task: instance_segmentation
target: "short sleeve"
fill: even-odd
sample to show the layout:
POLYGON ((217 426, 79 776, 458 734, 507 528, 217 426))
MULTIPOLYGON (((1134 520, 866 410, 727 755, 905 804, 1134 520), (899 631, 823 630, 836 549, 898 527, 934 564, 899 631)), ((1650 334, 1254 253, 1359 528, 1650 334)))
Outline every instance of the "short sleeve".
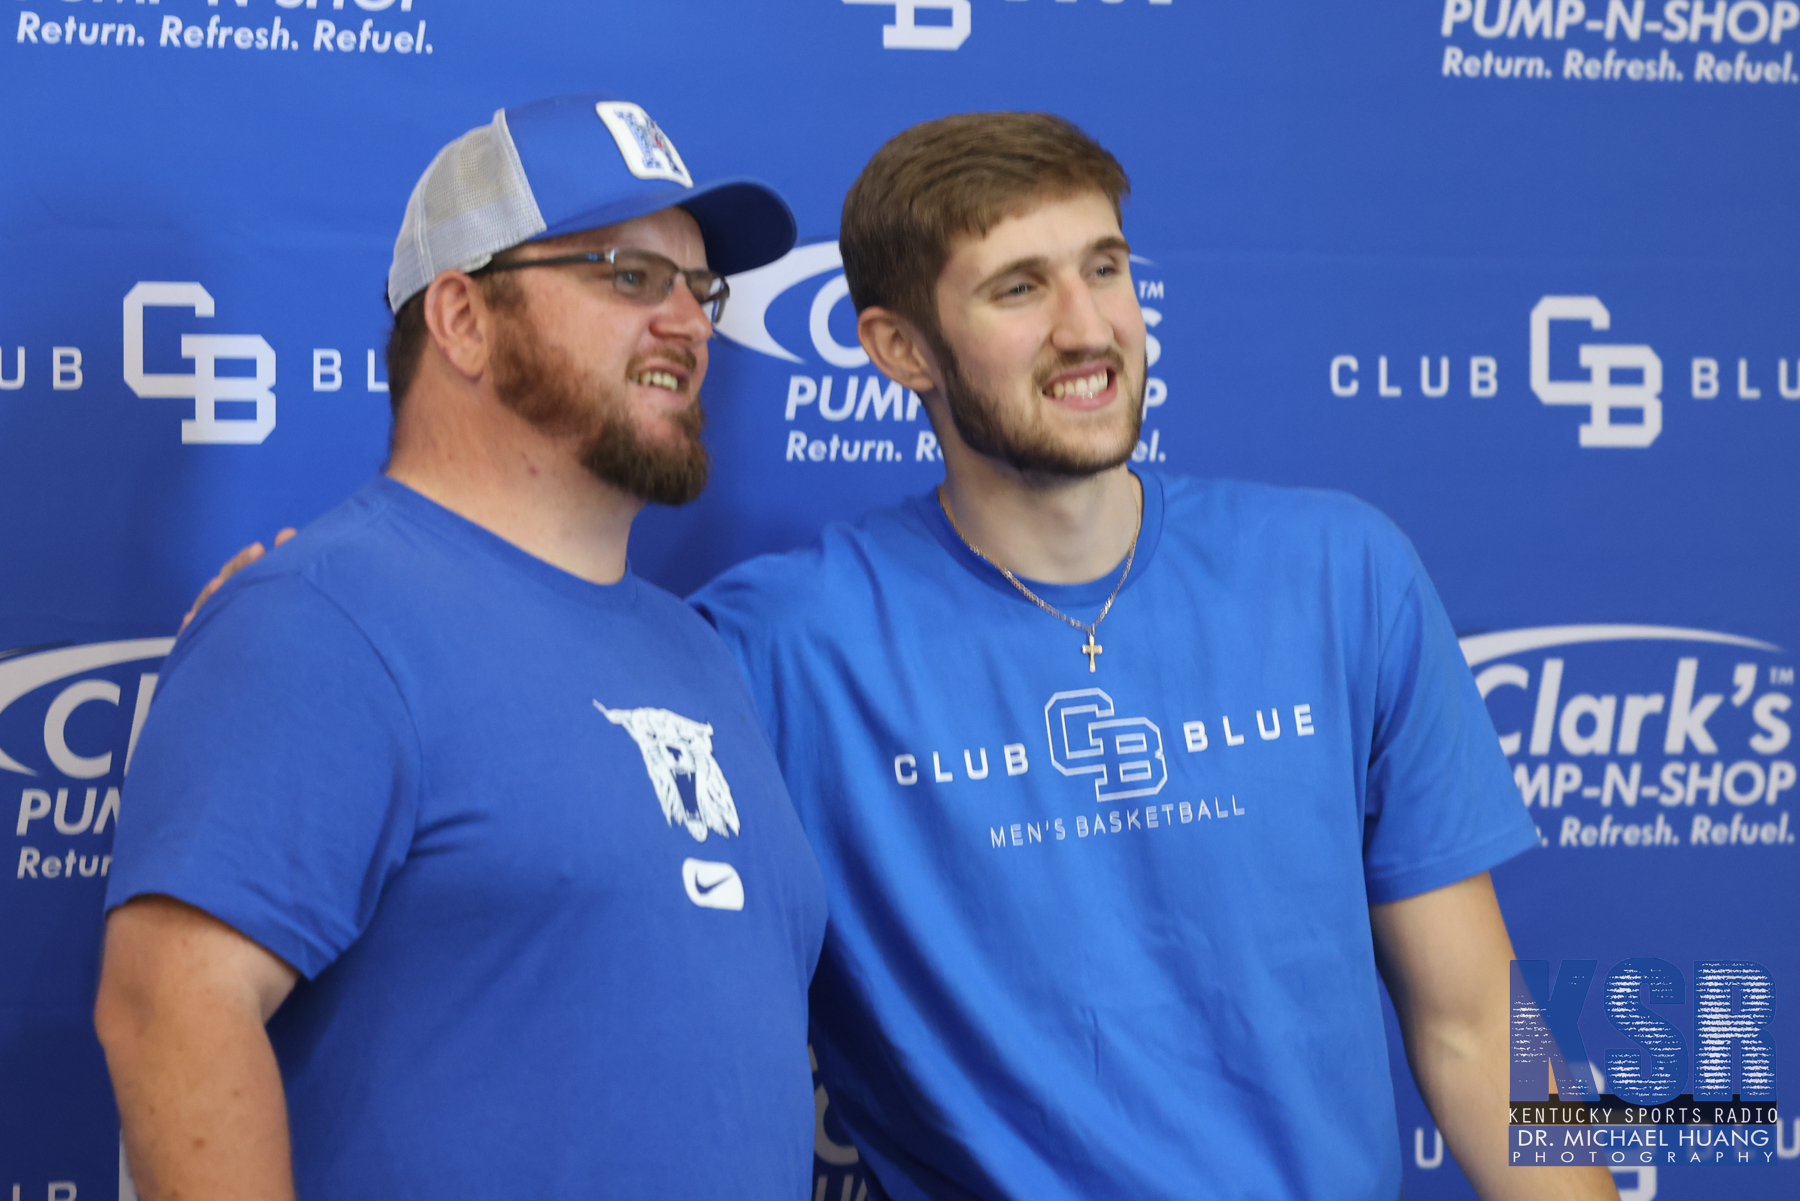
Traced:
POLYGON ((223 920, 311 979, 349 948, 369 922, 382 890, 407 857, 417 810, 418 746, 408 708, 376 649, 343 611, 298 575, 264 577, 215 599, 171 656, 128 770, 107 898, 109 909, 144 894, 167 894, 223 920))
POLYGON ((782 603, 777 594, 782 574, 778 568, 788 557, 763 556, 732 568, 688 597, 688 603, 711 625, 727 647, 746 684, 771 744, 779 746, 781 708, 776 704, 773 648, 768 611, 793 613, 799 605, 782 603))
POLYGON ((1380 650, 1368 780, 1364 859, 1368 895, 1372 904, 1397 900, 1438 888, 1490 868, 1538 844, 1535 828, 1522 806, 1491 721, 1439 599, 1410 545, 1395 531, 1396 552, 1386 557, 1394 596, 1380 650))

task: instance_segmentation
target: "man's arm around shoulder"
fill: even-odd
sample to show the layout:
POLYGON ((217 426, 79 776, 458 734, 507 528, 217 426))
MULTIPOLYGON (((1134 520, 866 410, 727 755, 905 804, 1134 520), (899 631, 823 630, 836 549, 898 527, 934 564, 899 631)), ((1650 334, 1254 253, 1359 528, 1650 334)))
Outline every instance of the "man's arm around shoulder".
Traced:
POLYGON ((1616 1190, 1606 1167, 1513 1167, 1508 1165, 1509 1035, 1509 964, 1515 955, 1487 873, 1482 873, 1453 884, 1401 900, 1371 906, 1370 914, 1379 966, 1395 1004, 1412 1072, 1451 1152, 1483 1201, 1579 1201, 1617 1198, 1616 1190))
POLYGON ((297 975, 293 968, 229 926, 198 909, 165 896, 140 896, 110 912, 95 1020, 117 1096, 127 1154, 139 1196, 147 1201, 229 1199, 248 1201, 290 1201, 294 1196, 283 1085, 265 1024, 293 988, 297 975))

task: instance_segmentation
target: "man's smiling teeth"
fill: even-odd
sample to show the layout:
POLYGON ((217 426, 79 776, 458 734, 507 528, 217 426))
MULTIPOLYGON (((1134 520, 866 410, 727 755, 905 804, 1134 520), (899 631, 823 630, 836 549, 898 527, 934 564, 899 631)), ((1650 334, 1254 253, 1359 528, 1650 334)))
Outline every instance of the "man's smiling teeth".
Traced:
POLYGON ((1048 391, 1052 398, 1062 398, 1066 396, 1092 396, 1103 390, 1107 384, 1109 373, 1103 370, 1091 376, 1069 381, 1055 383, 1048 391))
POLYGON ((673 391, 680 391, 681 387, 679 382, 673 374, 667 372, 651 370, 638 373, 631 377, 634 382, 645 386, 658 387, 673 391))

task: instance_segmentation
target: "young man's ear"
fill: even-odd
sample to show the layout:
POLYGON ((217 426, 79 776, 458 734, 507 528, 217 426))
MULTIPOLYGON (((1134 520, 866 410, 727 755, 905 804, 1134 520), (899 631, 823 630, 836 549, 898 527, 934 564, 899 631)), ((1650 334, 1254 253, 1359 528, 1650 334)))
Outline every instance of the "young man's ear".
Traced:
POLYGON ((858 314, 857 332, 860 343, 876 368, 890 379, 921 395, 937 390, 938 364, 924 338, 910 321, 880 306, 869 306, 858 314))
POLYGON ((479 282, 464 272, 447 270, 439 274, 427 288, 423 303, 423 316, 434 345, 458 373, 472 380, 486 372, 490 348, 491 310, 485 302, 479 282))

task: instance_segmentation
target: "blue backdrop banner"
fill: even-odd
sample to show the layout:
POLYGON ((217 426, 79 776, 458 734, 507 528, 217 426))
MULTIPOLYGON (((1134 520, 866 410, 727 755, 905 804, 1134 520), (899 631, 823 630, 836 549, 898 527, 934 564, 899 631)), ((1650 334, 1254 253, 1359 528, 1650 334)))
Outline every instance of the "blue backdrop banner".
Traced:
MULTIPOLYGON (((109 1084, 90 1018, 110 848, 133 747, 178 619, 202 581, 238 546, 319 515, 381 468, 387 443, 384 280, 405 197, 435 150, 505 104, 599 89, 644 103, 693 164, 768 179, 794 203, 803 241, 781 261, 737 278, 707 384, 714 482, 693 506, 645 513, 631 545, 637 571, 683 593, 735 562, 936 483, 942 466, 918 399, 876 373, 859 347, 835 237, 842 194, 873 150, 905 125, 958 110, 1047 109, 1074 119, 1116 154, 1133 177, 1124 220, 1150 337, 1148 407, 1137 461, 1176 471, 1343 489, 1374 502, 1410 535, 1442 592, 1542 843, 1496 876, 1521 959, 1594 962, 1751 960, 1769 970, 1777 1004, 1799 974, 1800 824, 1793 739, 1800 500, 1800 156, 1800 7, 1789 0, 1452 0, 1373 6, 1142 0, 665 0, 653 5, 450 0, 9 0, 0 50, 0 263, 0 801, 14 828, 0 894, 0 1188, 49 1201, 128 1195, 109 1084)), ((1408 1197, 1468 1196, 1391 1037, 1408 1197)), ((819 1090, 815 1201, 859 1201, 858 1161, 819 1090)), ((1615 1170, 1623 1195, 1638 1200, 1721 1196, 1718 1173, 1668 1163, 1615 1170)), ((1773 1170, 1730 1177, 1732 1196, 1786 1198, 1800 1190, 1800 1117, 1781 1114, 1773 1170)), ((1578 1017, 1589 1060, 1632 1046, 1594 1001, 1578 1017)), ((1775 1009, 1777 1045, 1796 1030, 1792 1011, 1775 1009)), ((1663 1014, 1691 1031, 1693 998, 1663 1014)))

